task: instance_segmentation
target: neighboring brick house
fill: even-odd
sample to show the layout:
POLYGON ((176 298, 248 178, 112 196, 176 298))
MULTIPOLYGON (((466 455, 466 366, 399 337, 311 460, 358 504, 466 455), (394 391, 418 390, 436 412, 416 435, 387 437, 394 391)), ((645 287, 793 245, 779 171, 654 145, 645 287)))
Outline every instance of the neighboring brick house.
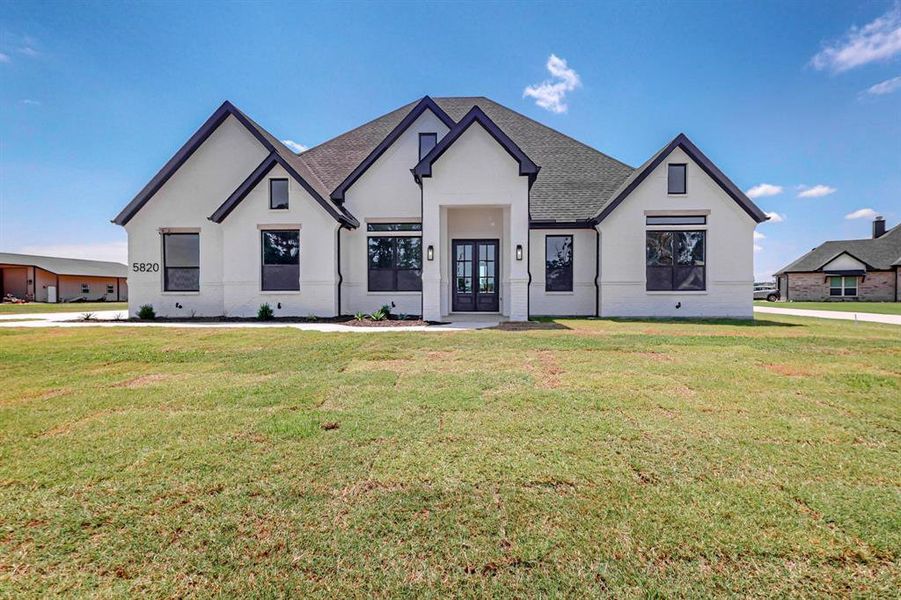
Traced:
POLYGON ((789 301, 899 301, 899 289, 901 285, 901 224, 886 231, 884 218, 878 216, 873 223, 873 236, 869 239, 827 241, 776 273, 778 285, 783 299, 789 301))

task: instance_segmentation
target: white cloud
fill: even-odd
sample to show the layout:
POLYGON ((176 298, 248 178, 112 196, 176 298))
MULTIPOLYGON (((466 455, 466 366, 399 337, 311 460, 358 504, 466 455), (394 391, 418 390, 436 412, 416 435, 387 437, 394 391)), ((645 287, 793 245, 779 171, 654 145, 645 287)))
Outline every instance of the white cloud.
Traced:
POLYGON ((898 76, 878 83, 866 89, 863 93, 871 95, 884 95, 889 94, 897 90, 901 89, 901 76, 898 76))
POLYGON ((19 53, 33 58, 38 56, 41 54, 31 46, 26 45, 18 49, 19 53))
POLYGON ((26 105, 37 106, 41 105, 41 102, 36 100, 30 99, 24 99, 20 101, 21 104, 26 105))
POLYGON ((11 62, 9 55, 4 53, 0 52, 0 63, 7 63, 11 62))
POLYGON ((797 197, 802 198, 814 198, 826 196, 836 192, 836 188, 821 184, 810 187, 804 187, 797 197))
POLYGON ((754 252, 759 252, 763 250, 763 247, 759 245, 755 244, 754 243, 753 248, 754 252))
POLYGON ((534 98, 538 106, 557 114, 564 113, 569 109, 565 101, 567 93, 581 86, 581 81, 579 76, 573 69, 568 67, 566 60, 551 54, 545 66, 553 77, 539 84, 526 87, 523 93, 523 97, 530 97, 534 98))
POLYGON ((886 61, 901 53, 901 3, 897 2, 888 12, 862 27, 853 26, 842 38, 827 45, 811 59, 812 66, 819 70, 828 69, 835 73, 846 71, 876 61, 886 61))
POLYGON ((879 214, 874 210, 870 208, 863 208, 858 210, 857 210, 850 213, 845 216, 845 219, 851 220, 858 219, 867 219, 872 220, 879 214))
POLYGON ((756 240, 760 240, 765 239, 766 236, 762 233, 755 230, 753 233, 753 239, 756 240))
POLYGON ((308 147, 304 145, 289 139, 284 139, 286 140, 281 140, 283 144, 291 150, 296 153, 300 153, 308 150, 308 147))
POLYGON ((86 244, 30 245, 19 247, 15 252, 35 255, 110 261, 127 263, 127 242, 113 242, 86 244))
POLYGON ((768 218, 768 222, 773 223, 779 223, 785 221, 786 219, 785 215, 782 215, 776 212, 764 212, 768 218))
POLYGON ((754 198, 772 196, 777 195, 783 192, 783 188, 782 186, 765 183, 760 184, 755 186, 746 191, 747 197, 754 198))

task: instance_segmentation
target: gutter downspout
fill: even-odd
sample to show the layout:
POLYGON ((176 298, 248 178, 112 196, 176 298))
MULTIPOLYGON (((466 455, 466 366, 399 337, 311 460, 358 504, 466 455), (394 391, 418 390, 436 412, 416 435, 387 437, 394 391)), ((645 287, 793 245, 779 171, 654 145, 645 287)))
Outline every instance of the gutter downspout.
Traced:
MULTIPOLYGON (((531 208, 531 185, 530 183, 527 193, 527 216, 528 222, 527 229, 526 250, 527 272, 527 321, 530 321, 531 314, 530 303, 532 279, 531 270, 531 208)), ((511 232, 512 230, 512 222, 511 224, 511 232)))
POLYGON ((337 249, 337 272, 338 276, 337 289, 337 316, 340 317, 342 313, 341 310, 341 293, 343 280, 343 276, 341 270, 341 238, 340 234, 342 229, 343 229, 345 224, 341 223, 336 231, 337 249))
POLYGON ((600 232, 596 224, 594 228, 596 235, 596 251, 595 256, 596 264, 596 268, 594 281, 596 294, 595 295, 595 317, 600 317, 600 290, 599 286, 600 264, 600 232))

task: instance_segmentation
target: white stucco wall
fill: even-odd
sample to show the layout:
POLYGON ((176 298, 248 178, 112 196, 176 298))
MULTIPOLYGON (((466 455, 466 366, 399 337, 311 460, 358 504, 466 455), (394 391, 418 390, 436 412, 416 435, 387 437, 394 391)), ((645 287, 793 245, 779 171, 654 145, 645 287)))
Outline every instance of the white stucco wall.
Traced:
MULTIPOLYGON (((129 272, 129 313, 134 315, 142 304, 152 304, 158 316, 218 316, 224 314, 222 227, 207 219, 269 153, 234 117, 228 117, 135 216, 127 224, 129 255, 129 263, 155 263, 160 266, 157 272, 129 272), (162 228, 200 231, 200 292, 163 292, 162 228)), ((248 222, 247 226, 255 229, 256 225, 248 222)), ((252 247, 248 253, 257 252, 252 247)))
POLYGON ((595 314, 596 290, 595 284, 597 241, 594 229, 542 229, 530 231, 531 244, 530 267, 532 282, 530 290, 530 315, 535 316, 591 316, 595 314), (545 290, 546 238, 550 235, 573 235, 573 292, 549 292, 545 290))
POLYGON ((501 277, 502 293, 501 312, 512 320, 524 320, 527 316, 528 275, 526 261, 511 260, 517 244, 521 244, 526 252, 529 243, 528 220, 528 178, 519 175, 518 164, 494 138, 477 123, 473 123, 433 165, 432 176, 423 179, 423 247, 434 245, 436 253, 435 261, 425 261, 423 276, 425 318, 437 320, 449 313, 450 240, 452 235, 463 235, 462 230, 449 231, 446 213, 448 209, 476 208, 505 208, 503 234, 500 240, 500 250, 503 262, 501 277))
POLYGON ((419 133, 436 133, 439 141, 449 130, 430 110, 425 110, 408 128, 369 168, 345 193, 345 206, 362 224, 357 230, 341 232, 342 313, 371 312, 384 304, 395 303, 395 313, 421 314, 421 292, 368 292, 368 273, 367 222, 421 222, 421 190, 409 171, 419 162, 419 133))
MULTIPOLYGON (((681 150, 677 148, 599 225, 601 236, 601 316, 718 317, 752 318, 753 314, 752 298, 753 280, 753 233, 756 222, 681 150), (645 249, 646 215, 648 211, 666 212, 687 211, 707 214, 706 237, 706 292, 646 292, 645 249), (667 163, 688 163, 687 195, 667 195, 667 163)), ((683 229, 700 229, 704 226, 691 226, 683 229)))
POLYGON ((313 197, 280 166, 276 166, 222 222, 223 299, 225 315, 251 317, 256 315, 261 304, 269 303, 276 316, 335 316, 337 312, 337 292, 336 231, 339 224, 313 197), (262 232, 266 229, 298 229, 300 244, 300 291, 262 291, 261 273, 262 263, 262 232), (284 210, 269 209, 269 179, 289 178, 289 208, 284 210))

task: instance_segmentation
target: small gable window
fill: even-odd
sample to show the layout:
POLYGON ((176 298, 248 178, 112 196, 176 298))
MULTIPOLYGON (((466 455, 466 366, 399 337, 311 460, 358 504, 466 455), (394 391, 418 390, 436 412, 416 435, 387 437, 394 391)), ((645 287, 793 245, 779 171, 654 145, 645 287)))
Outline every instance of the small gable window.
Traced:
POLYGON ((857 276, 829 276, 829 294, 833 297, 840 297, 857 296, 858 280, 857 276))
POLYGON ((430 133, 419 133, 419 158, 420 160, 430 152, 437 144, 437 133, 432 132, 430 133))
POLYGON ((270 209, 278 210, 289 209, 288 190, 288 179, 270 179, 270 209))
POLYGON ((686 194, 686 178, 687 164, 668 164, 668 194, 686 194))

